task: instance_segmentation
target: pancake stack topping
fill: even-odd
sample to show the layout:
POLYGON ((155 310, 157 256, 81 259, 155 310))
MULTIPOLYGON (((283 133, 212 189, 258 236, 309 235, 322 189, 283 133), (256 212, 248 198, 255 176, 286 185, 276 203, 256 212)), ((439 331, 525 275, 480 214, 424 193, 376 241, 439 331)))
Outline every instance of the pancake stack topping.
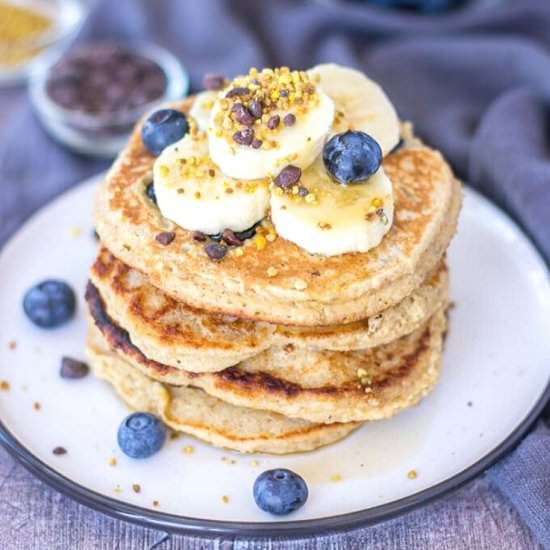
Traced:
MULTIPOLYGON (((390 417, 420 402, 435 385, 440 371, 448 298, 448 272, 444 256, 454 233, 461 204, 461 188, 441 155, 415 138, 410 125, 400 122, 391 102, 379 85, 355 70, 327 63, 303 72, 282 67, 251 71, 232 80, 209 74, 206 90, 184 102, 166 106, 141 122, 98 191, 95 215, 101 245, 86 290, 89 319, 88 357, 95 374, 109 382, 130 407, 159 418, 164 425, 216 445, 244 452, 290 453, 311 450, 338 440, 364 423, 390 417)), ((136 422, 153 426, 159 446, 164 440, 157 422, 139 417, 136 422)))
MULTIPOLYGON (((381 165, 383 151, 388 152, 399 142, 399 121, 390 102, 377 85, 356 71, 332 65, 321 65, 309 71, 291 71, 285 67, 278 69, 251 70, 246 76, 238 77, 219 92, 206 91, 198 96, 191 111, 191 131, 180 140, 165 148, 154 164, 154 185, 159 208, 163 215, 184 229, 207 235, 221 235, 226 245, 241 246, 239 232, 247 231, 270 215, 274 235, 278 234, 309 252, 328 256, 351 252, 364 252, 378 245, 391 226, 393 215, 393 199, 392 186, 381 165), (323 82, 339 82, 327 85, 328 91, 323 91, 323 82), (367 101, 368 108, 356 100, 367 101)), ((211 258, 217 259, 225 245, 206 245, 211 258)))

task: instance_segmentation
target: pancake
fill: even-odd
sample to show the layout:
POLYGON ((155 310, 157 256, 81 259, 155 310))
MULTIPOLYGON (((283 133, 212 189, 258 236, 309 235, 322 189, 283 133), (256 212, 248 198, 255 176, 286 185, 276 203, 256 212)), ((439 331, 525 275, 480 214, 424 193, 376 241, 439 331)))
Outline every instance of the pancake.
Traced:
POLYGON ((144 275, 115 258, 107 249, 103 248, 99 252, 91 270, 90 277, 99 290, 108 312, 118 323, 129 331, 132 341, 149 357, 172 366, 198 372, 216 371, 231 366, 268 348, 275 326, 217 314, 208 314, 194 309, 172 298, 148 283, 144 275))
POLYGON ((434 312, 447 302, 448 276, 446 267, 442 264, 432 276, 402 302, 373 317, 353 323, 323 327, 295 327, 253 322, 197 310, 173 299, 149 283, 144 275, 126 265, 103 248, 99 253, 90 273, 91 280, 100 292, 106 311, 116 323, 127 330, 133 343, 149 358, 170 366, 194 372, 211 372, 224 369, 261 352, 273 345, 285 346, 289 344, 314 350, 332 350, 347 351, 378 346, 412 332, 428 319, 434 312))
POLYGON ((142 374, 119 357, 107 351, 98 337, 91 334, 87 349, 87 357, 95 374, 112 385, 120 396, 132 409, 151 412, 162 418, 166 425, 174 430, 191 435, 216 446, 248 453, 259 452, 281 454, 309 451, 334 442, 342 438, 358 427, 357 423, 321 425, 285 417, 279 414, 233 406, 207 394, 201 390, 187 387, 170 387, 154 381, 142 374))
POLYGON ((389 417, 419 402, 435 384, 439 375, 443 339, 446 328, 446 320, 443 307, 423 325, 412 333, 383 346, 355 352, 313 351, 295 348, 292 344, 282 347, 274 347, 223 371, 211 373, 193 373, 168 366, 147 358, 131 340, 126 330, 115 323, 106 312, 97 289, 90 282, 87 289, 87 298, 91 319, 103 336, 107 345, 126 361, 149 377, 174 385, 193 386, 234 405, 277 412, 286 416, 322 423, 376 420, 389 417))
MULTIPOLYGON (((96 227, 102 241, 117 258, 144 273, 152 284, 179 300, 196 308, 272 323, 312 326, 346 323, 372 316, 398 303, 415 290, 438 265, 454 233, 461 202, 461 188, 443 158, 438 152, 422 145, 406 144, 385 158, 382 166, 394 185, 395 204, 395 222, 379 246, 365 253, 351 253, 330 257, 312 255, 290 242, 280 237, 260 251, 249 240, 243 248, 244 256, 231 252, 220 262, 209 260, 201 243, 194 242, 192 234, 165 219, 144 192, 150 180, 154 159, 142 144, 138 124, 127 146, 112 167, 98 191, 95 211, 96 227), (175 239, 165 246, 154 238, 164 231, 174 231, 175 239), (277 276, 268 277, 269 267, 277 270, 277 276)), ((188 110, 193 99, 174 105, 184 111, 188 110)))

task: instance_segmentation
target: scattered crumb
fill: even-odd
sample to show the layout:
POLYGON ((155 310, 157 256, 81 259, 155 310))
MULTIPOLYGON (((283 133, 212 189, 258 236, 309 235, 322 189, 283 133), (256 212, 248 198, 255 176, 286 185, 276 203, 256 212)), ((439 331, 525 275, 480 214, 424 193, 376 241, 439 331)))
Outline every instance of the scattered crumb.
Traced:
POLYGON ((182 448, 184 453, 189 455, 193 454, 195 450, 193 446, 186 446, 182 448))
POLYGON ((52 451, 53 454, 56 455, 63 455, 67 453, 67 451, 64 447, 60 446, 56 446, 52 451))
POLYGON ((9 391, 10 387, 9 381, 3 380, 0 383, 0 390, 5 391, 9 391))
POLYGON ((10 340, 8 343, 8 348, 11 350, 15 350, 17 346, 17 344, 16 340, 10 340))
POLYGON ((132 485, 132 490, 136 493, 140 493, 141 491, 141 486, 138 484, 136 483, 132 485))
POLYGON ((237 462, 236 460, 232 459, 228 461, 230 462, 229 463, 232 465, 236 464, 237 462))
POLYGON ((171 440, 175 440, 179 438, 181 434, 177 432, 173 431, 170 434, 170 438, 171 440))
POLYGON ((253 467, 258 467, 260 465, 259 461, 255 460, 253 460, 250 462, 250 466, 253 467))
POLYGON ((114 467, 115 466, 117 465, 117 461, 115 457, 111 457, 108 462, 109 465, 114 467))
POLYGON ((416 470, 411 470, 407 473, 407 477, 412 480, 416 479, 418 476, 416 470))
POLYGON ((330 476, 330 480, 333 482, 338 482, 342 481, 342 476, 339 474, 333 474, 330 476))
POLYGON ((472 407, 473 406, 473 402, 472 401, 468 401, 467 404, 468 407, 472 407))
POLYGON ((70 228, 69 232, 70 236, 77 238, 80 237, 80 236, 82 232, 81 228, 77 226, 74 226, 70 228))
POLYGON ((34 401, 33 407, 36 411, 40 411, 42 408, 40 402, 36 401, 35 403, 34 401))
POLYGON ((122 487, 120 485, 116 485, 113 490, 113 492, 117 493, 121 493, 122 491, 122 487))
POLYGON ((229 497, 227 495, 223 495, 221 498, 221 499, 224 504, 228 504, 229 502, 229 497))
POLYGON ((154 507, 158 507, 160 506, 160 502, 158 500, 154 500, 153 499, 152 504, 154 507))

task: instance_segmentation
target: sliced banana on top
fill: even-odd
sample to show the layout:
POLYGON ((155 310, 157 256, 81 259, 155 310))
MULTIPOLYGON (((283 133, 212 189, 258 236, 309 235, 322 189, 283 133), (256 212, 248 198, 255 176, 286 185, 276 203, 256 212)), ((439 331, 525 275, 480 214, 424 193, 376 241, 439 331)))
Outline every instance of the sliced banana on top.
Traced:
POLYGON ((392 104, 380 86, 360 72, 356 70, 334 64, 322 64, 314 67, 307 72, 310 77, 335 103, 335 118, 331 133, 339 133, 349 130, 360 130, 372 136, 380 145, 385 156, 398 144, 400 137, 399 119, 392 104))
POLYGON ((219 93, 218 91, 210 91, 209 90, 198 93, 195 97, 190 109, 189 114, 195 121, 199 130, 202 131, 206 131, 208 127, 211 113, 214 103, 219 93))
POLYGON ((332 100, 310 80, 304 71, 290 71, 286 68, 266 69, 260 72, 252 70, 248 75, 236 78, 218 97, 212 110, 208 131, 210 156, 226 175, 242 179, 258 179, 274 175, 284 166, 290 162, 303 169, 307 168, 320 153, 334 120, 334 105, 332 100))
POLYGON ((239 181, 225 176, 209 158, 205 132, 198 132, 193 135, 188 134, 181 140, 165 149, 155 162, 153 171, 154 175, 154 185, 158 206, 163 215, 184 229, 211 234, 215 234, 227 229, 242 231, 249 228, 265 217, 269 204, 268 180, 248 181, 239 181))
POLYGON ((296 244, 310 253, 331 256, 351 252, 365 252, 379 244, 392 225, 394 205, 391 182, 381 168, 367 180, 361 184, 345 185, 337 184, 328 174, 320 157, 313 165, 303 172, 299 181, 289 192, 273 186, 271 198, 271 218, 278 234, 284 238, 296 244))

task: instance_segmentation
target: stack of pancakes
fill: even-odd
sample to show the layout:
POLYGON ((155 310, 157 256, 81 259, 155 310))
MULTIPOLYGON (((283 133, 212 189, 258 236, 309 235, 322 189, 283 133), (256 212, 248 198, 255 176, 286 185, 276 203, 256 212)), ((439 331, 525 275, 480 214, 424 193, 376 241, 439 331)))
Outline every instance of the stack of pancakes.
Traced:
MULTIPOLYGON (((244 254, 230 253, 220 261, 211 260, 193 234, 164 219, 148 193, 154 159, 141 143, 139 127, 98 191, 95 220, 102 244, 91 272, 86 294, 90 323, 88 357, 96 374, 110 383, 132 408, 157 413, 168 426, 219 446, 246 452, 286 453, 309 450, 336 441, 365 422, 389 417, 418 403, 433 387, 439 376, 448 302, 448 275, 444 256, 455 230, 461 203, 461 187, 440 154, 416 141, 405 128, 402 145, 384 159, 384 169, 394 185, 395 221, 380 245, 366 253, 352 253, 329 257, 312 255, 280 237, 261 248, 250 239, 242 248, 244 254), (169 233, 170 239, 156 237, 169 233)), ((176 107, 187 112, 188 101, 176 107)))

